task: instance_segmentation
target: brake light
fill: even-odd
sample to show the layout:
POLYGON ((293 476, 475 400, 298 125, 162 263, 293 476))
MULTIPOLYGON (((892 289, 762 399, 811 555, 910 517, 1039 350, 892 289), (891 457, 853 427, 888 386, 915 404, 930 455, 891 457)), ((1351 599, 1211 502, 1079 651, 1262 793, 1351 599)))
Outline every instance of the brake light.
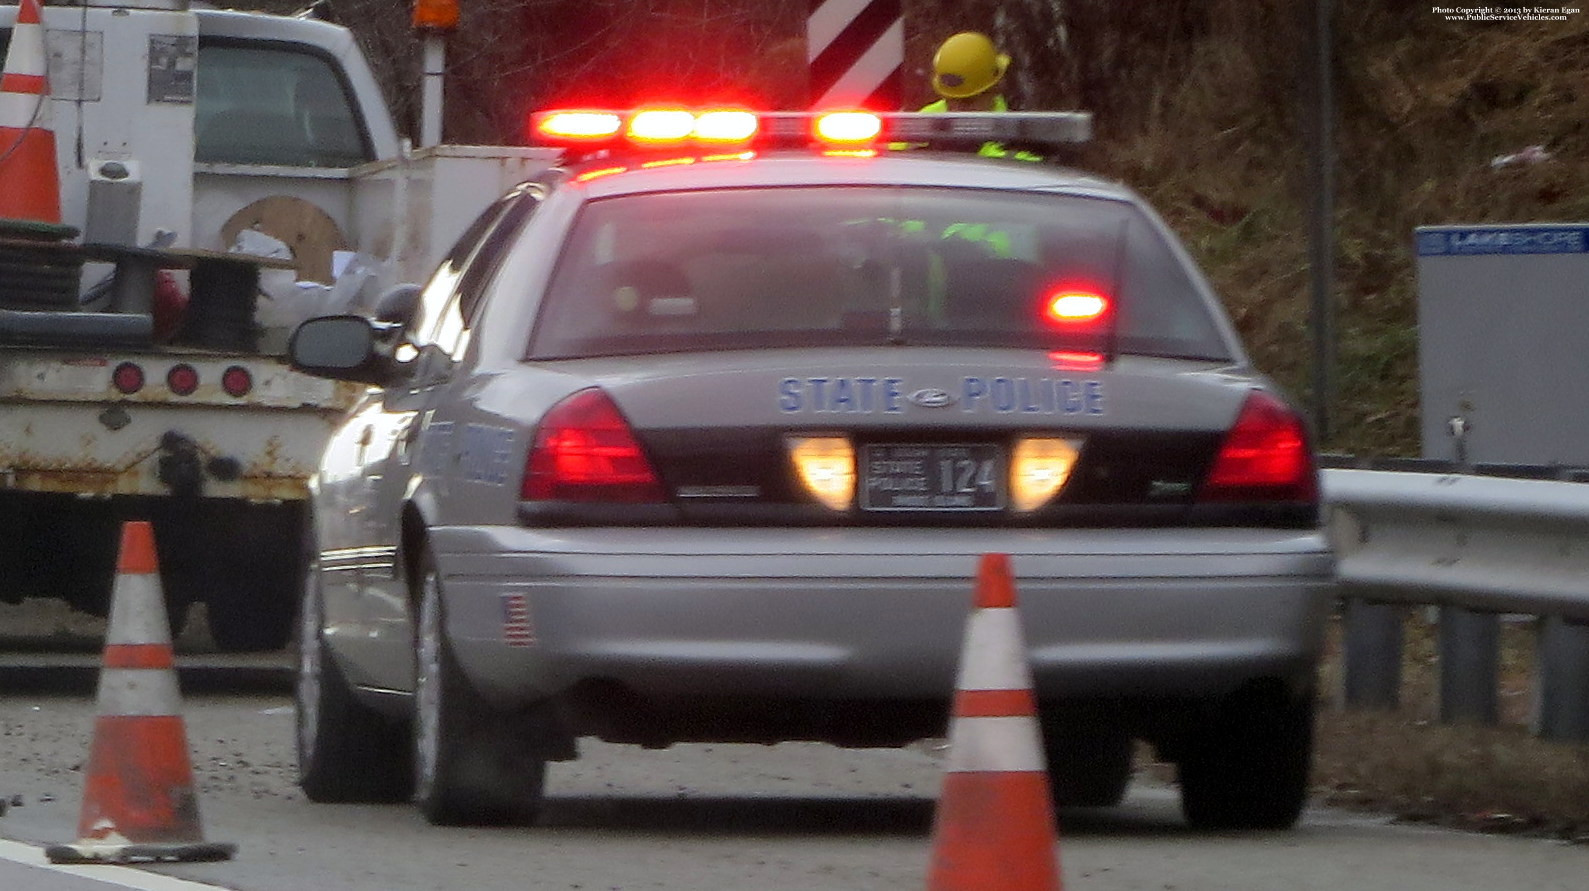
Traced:
POLYGON ((665 500, 660 480, 620 410, 604 391, 593 388, 574 393, 554 406, 543 418, 528 457, 521 492, 522 499, 588 502, 657 503, 665 500))
POLYGON ((1062 290, 1050 294, 1045 305, 1046 316, 1051 321, 1065 326, 1090 323, 1098 320, 1106 314, 1110 303, 1105 296, 1092 292, 1072 290, 1062 290))
POLYGON ((1232 428, 1228 431, 1204 483, 1200 497, 1201 501, 1315 501, 1318 496, 1316 472, 1306 430, 1300 417, 1274 395, 1255 390, 1247 398, 1232 428))
POLYGON ((863 111, 844 111, 826 113, 818 116, 813 123, 813 129, 816 136, 820 141, 830 144, 852 144, 868 143, 878 138, 882 130, 882 120, 877 114, 863 111))

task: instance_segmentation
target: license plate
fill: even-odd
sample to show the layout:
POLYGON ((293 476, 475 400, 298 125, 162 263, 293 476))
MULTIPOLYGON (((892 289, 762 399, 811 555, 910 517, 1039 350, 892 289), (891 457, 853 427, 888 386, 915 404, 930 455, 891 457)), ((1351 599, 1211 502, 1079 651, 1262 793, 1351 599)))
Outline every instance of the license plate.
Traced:
POLYGON ((861 509, 873 511, 989 511, 1004 507, 1005 472, 1003 451, 999 446, 987 444, 932 444, 918 445, 891 444, 862 446, 861 509))

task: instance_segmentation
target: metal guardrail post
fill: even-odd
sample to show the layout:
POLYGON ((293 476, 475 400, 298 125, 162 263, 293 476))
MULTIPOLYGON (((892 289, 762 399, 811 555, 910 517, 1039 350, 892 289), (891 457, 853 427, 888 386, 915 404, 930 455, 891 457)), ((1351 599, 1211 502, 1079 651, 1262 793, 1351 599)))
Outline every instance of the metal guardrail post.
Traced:
POLYGON ((1573 742, 1589 742, 1589 625, 1556 617, 1545 617, 1539 630, 1537 665, 1538 685, 1534 707, 1533 732, 1542 739, 1573 742))
POLYGON ((1439 611, 1439 717, 1445 723, 1476 723, 1493 726, 1498 723, 1498 676, 1500 615, 1477 612, 1454 606, 1443 606, 1439 611))
POLYGON ((1346 599, 1343 613, 1343 660, 1342 693, 1344 705, 1351 708, 1396 709, 1399 703, 1403 657, 1404 607, 1399 605, 1346 599))

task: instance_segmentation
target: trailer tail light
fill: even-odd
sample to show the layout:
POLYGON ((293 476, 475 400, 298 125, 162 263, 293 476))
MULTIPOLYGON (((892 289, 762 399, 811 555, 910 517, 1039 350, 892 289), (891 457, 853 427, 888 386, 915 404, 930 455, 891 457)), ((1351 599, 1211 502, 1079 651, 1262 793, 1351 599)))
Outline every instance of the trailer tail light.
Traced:
POLYGON ((854 447, 847 437, 840 435, 790 435, 786 441, 789 454, 797 475, 808 492, 826 507, 837 511, 848 510, 853 504, 856 487, 856 463, 854 447))
POLYGON ((171 392, 180 396, 192 395, 197 389, 199 385, 199 374, 194 367, 185 363, 174 365, 166 374, 166 383, 171 392))
POLYGON ((121 393, 125 395, 132 395, 142 390, 145 384, 145 374, 140 366, 132 362, 122 362, 113 370, 111 379, 114 387, 121 393))
POLYGON ((616 404, 600 389, 592 388, 574 393, 550 409, 542 420, 527 459, 521 494, 523 500, 628 503, 662 503, 665 499, 660 479, 616 404))
POLYGON ((240 398, 247 395, 252 390, 253 384, 252 376, 248 369, 239 365, 234 365, 227 368, 222 374, 221 385, 224 392, 231 396, 240 398))
POLYGON ((1206 478, 1199 496, 1200 501, 1277 501, 1310 502, 1318 498, 1316 470, 1306 430, 1300 417, 1275 396, 1255 390, 1247 398, 1232 428, 1228 431, 1206 478))

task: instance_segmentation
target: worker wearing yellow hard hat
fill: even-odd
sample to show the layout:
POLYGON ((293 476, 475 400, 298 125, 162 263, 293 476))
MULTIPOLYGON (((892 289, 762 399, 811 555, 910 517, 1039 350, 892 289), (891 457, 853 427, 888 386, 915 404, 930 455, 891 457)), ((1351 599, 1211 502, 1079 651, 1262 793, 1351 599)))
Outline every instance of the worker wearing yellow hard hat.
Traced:
POLYGON ((923 108, 923 112, 966 111, 1006 111, 1007 106, 1002 96, 992 89, 1000 83, 1010 63, 1010 57, 998 51, 992 40, 984 34, 967 31, 950 36, 936 51, 933 61, 932 87, 941 98, 923 108))
MULTIPOLYGON (((934 55, 932 86, 941 98, 920 109, 927 113, 991 111, 1004 112, 1010 110, 1004 96, 994 89, 1003 79, 1011 60, 1007 54, 999 52, 993 41, 983 33, 967 31, 954 34, 942 43, 934 55)), ((1000 143, 988 142, 981 147, 979 154, 990 157, 1015 157, 1022 160, 1042 160, 1039 156, 1025 152, 1009 152, 1000 143)))

